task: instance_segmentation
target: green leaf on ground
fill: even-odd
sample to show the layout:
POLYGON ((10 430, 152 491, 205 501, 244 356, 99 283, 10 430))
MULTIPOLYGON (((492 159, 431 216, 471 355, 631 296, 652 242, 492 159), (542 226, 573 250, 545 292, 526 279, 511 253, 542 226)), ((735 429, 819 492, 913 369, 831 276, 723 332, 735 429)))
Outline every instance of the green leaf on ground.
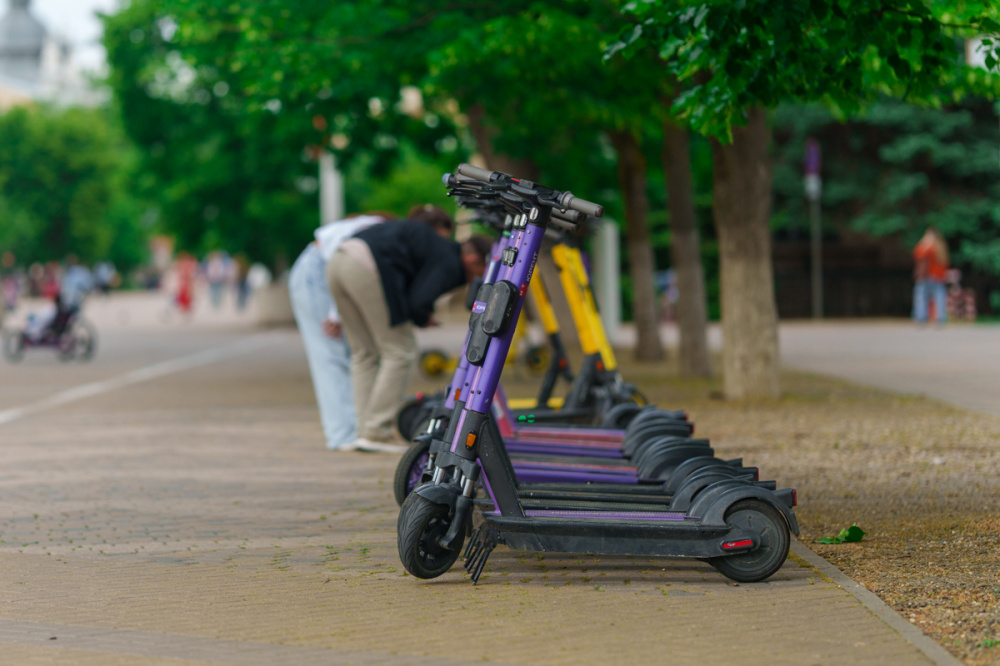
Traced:
POLYGON ((834 537, 824 537, 815 541, 815 543, 824 544, 834 544, 860 542, 866 534, 862 529, 855 524, 850 527, 843 529, 834 537))

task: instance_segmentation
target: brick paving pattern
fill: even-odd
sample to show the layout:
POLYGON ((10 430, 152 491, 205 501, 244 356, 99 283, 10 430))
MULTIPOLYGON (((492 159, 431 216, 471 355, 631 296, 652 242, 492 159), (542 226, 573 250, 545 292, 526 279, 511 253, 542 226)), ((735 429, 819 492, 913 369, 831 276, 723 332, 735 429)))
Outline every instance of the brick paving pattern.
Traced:
MULTIPOLYGON (((396 554, 395 523, 397 512, 390 486, 395 456, 325 451, 301 344, 293 330, 264 333, 267 342, 210 364, 184 369, 33 413, 0 426, 0 662, 24 664, 295 663, 466 663, 476 661, 541 664, 640 663, 854 664, 927 663, 927 658, 815 569, 794 557, 768 583, 735 586, 704 563, 673 560, 544 556, 497 550, 478 586, 472 586, 460 566, 435 581, 419 581, 403 573, 396 554)), ((153 363, 241 343, 250 330, 174 328, 164 331, 111 329, 94 364, 62 366, 50 358, 29 356, 20 366, 0 366, 0 411, 35 402, 53 391, 116 377, 153 363)))

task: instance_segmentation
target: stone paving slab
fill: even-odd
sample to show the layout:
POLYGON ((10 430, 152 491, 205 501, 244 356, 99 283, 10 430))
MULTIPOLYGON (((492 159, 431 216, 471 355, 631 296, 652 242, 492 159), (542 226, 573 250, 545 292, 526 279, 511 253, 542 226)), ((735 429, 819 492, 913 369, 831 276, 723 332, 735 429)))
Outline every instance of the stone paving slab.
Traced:
POLYGON ((694 561, 538 555, 499 550, 490 561, 480 585, 472 587, 460 566, 434 581, 417 581, 403 572, 395 552, 396 507, 389 487, 395 456, 325 452, 300 342, 294 332, 274 333, 276 343, 245 354, 110 391, 0 425, 0 655, 17 663, 158 663, 161 658, 216 663, 422 663, 427 659, 541 664, 658 663, 826 664, 920 664, 931 660, 816 569, 794 556, 768 583, 733 585, 706 564, 694 561))

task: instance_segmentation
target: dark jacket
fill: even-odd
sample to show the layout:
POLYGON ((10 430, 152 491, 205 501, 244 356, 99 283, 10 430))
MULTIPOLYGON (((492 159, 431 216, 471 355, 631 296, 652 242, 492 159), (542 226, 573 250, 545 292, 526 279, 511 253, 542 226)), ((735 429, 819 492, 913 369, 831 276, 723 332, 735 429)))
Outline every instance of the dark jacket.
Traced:
POLYGON ((398 220, 374 225, 359 232, 355 237, 364 241, 370 249, 379 272, 392 327, 410 320, 418 326, 426 325, 433 311, 434 303, 440 296, 466 283, 466 275, 461 259, 461 247, 458 243, 441 237, 427 225, 416 221, 398 220))

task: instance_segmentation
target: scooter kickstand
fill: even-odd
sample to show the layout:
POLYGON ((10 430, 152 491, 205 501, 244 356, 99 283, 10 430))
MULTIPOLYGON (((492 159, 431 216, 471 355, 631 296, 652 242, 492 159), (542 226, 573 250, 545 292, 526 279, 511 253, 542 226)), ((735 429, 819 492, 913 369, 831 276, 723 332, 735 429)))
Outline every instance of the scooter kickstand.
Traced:
POLYGON ((483 523, 475 532, 466 550, 465 567, 470 574, 473 584, 477 584, 479 578, 492 551, 500 543, 500 533, 493 527, 483 523))

